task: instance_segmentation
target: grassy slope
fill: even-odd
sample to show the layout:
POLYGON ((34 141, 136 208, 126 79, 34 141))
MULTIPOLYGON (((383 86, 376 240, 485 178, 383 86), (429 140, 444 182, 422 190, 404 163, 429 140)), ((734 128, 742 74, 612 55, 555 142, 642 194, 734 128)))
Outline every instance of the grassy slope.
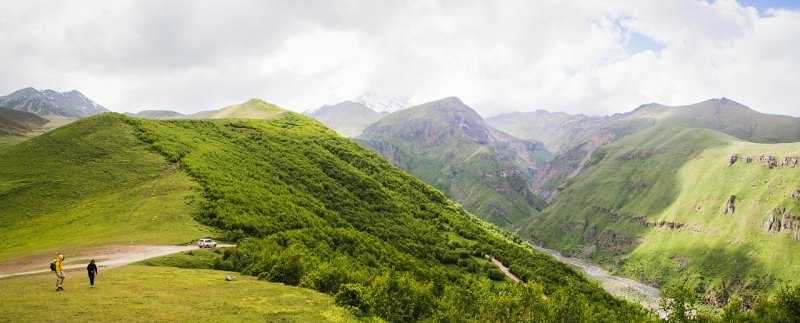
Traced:
POLYGON ((6 260, 26 254, 43 253, 75 247, 120 243, 151 243, 178 244, 209 234, 212 230, 197 223, 192 216, 198 212, 197 200, 203 198, 198 195, 196 184, 157 154, 148 150, 133 134, 133 128, 119 121, 119 116, 107 114, 72 124, 0 151, 0 229, 4 239, 4 247, 0 252, 0 260, 6 260))
POLYGON ((54 292, 53 274, 39 274, 0 280, 0 312, 4 315, 2 320, 11 319, 16 322, 69 321, 128 321, 132 320, 165 321, 298 321, 309 322, 330 321, 334 322, 355 321, 355 317, 344 309, 334 305, 331 297, 311 290, 260 281, 254 278, 223 271, 131 265, 108 270, 101 269, 96 281, 97 288, 91 290, 84 270, 68 272, 63 292, 54 292), (225 281, 225 275, 237 275, 240 280, 233 282, 225 281))
POLYGON ((771 234, 764 231, 762 222, 769 211, 778 206, 784 206, 796 215, 800 212, 799 202, 788 197, 791 191, 797 186, 799 174, 796 168, 781 167, 770 170, 756 163, 747 164, 742 160, 728 168, 727 158, 736 153, 741 156, 769 154, 781 157, 800 156, 800 144, 758 144, 743 142, 711 130, 670 127, 655 127, 605 146, 593 159, 594 165, 568 183, 566 188, 540 218, 526 227, 526 233, 548 246, 593 259, 620 271, 656 285, 673 285, 686 281, 706 293, 707 300, 714 302, 727 297, 722 291, 723 285, 744 296, 773 291, 778 282, 794 280, 792 273, 800 269, 798 244, 789 233, 771 234), (643 222, 678 222, 685 225, 675 231, 663 226, 648 229, 643 222), (721 214, 729 195, 737 195, 735 215, 721 214))
POLYGON ((260 119, 271 119, 279 116, 286 112, 286 111, 274 105, 259 99, 252 99, 244 103, 225 107, 219 110, 206 111, 186 116, 186 118, 195 119, 222 119, 237 118, 260 119))

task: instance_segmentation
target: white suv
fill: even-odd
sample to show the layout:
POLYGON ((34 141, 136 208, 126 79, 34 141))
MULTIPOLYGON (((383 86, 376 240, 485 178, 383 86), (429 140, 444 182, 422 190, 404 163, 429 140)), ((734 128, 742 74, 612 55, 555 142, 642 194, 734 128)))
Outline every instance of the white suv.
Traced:
POLYGON ((198 242, 198 246, 201 248, 215 248, 217 245, 218 244, 214 241, 210 239, 199 239, 198 242))

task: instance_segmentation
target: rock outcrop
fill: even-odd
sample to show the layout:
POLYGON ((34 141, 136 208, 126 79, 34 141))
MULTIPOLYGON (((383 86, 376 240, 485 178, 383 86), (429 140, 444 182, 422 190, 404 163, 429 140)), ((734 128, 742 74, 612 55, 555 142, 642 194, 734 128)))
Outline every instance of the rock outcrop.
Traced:
MULTIPOLYGON (((774 156, 768 155, 761 155, 756 157, 750 156, 744 157, 746 163, 751 163, 755 161, 770 169, 777 167, 797 167, 800 163, 800 156, 790 156, 784 157, 780 159, 774 156)), ((739 158, 738 154, 734 154, 729 158, 728 162, 728 166, 733 165, 739 158)))
POLYGON ((771 233, 778 233, 782 231, 787 232, 797 241, 800 241, 800 215, 796 215, 787 210, 786 208, 781 206, 782 207, 777 207, 768 213, 763 223, 764 230, 771 233))
POLYGON ((727 201, 724 210, 724 214, 732 214, 735 212, 735 208, 734 203, 736 198, 735 195, 731 195, 727 201))
POLYGON ((733 166, 731 165, 735 164, 738 159, 738 154, 733 154, 735 155, 730 156, 728 163, 728 166, 733 166))
POLYGON ((800 188, 795 188, 795 189, 791 194, 790 196, 795 199, 800 199, 800 188))

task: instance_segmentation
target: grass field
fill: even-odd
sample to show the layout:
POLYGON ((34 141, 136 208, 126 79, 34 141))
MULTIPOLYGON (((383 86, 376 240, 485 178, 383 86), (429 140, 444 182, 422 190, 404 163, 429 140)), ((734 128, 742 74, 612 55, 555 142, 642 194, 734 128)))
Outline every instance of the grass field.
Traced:
POLYGON ((107 270, 100 269, 95 289, 90 289, 87 274, 82 270, 68 272, 64 285, 65 291, 54 292, 54 275, 48 273, 0 280, 0 322, 51 322, 62 321, 81 322, 148 321, 153 322, 200 321, 221 322, 341 322, 358 320, 346 310, 335 306, 330 296, 307 289, 260 281, 235 273, 211 270, 131 265, 107 270), (238 276, 238 281, 229 282, 224 279, 226 275, 238 276))

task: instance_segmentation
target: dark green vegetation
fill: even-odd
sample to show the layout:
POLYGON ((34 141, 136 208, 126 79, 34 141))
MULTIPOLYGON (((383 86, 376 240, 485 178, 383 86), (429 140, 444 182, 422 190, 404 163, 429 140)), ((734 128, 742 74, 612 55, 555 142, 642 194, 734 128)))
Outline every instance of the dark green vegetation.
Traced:
POLYGON ((433 319, 497 321, 546 320, 638 321, 648 319, 642 309, 612 297, 565 265, 510 241, 508 236, 480 221, 451 202, 440 192, 393 167, 377 155, 338 135, 308 117, 287 112, 272 120, 192 120, 154 121, 107 115, 85 120, 135 129, 139 139, 180 167, 200 184, 203 198, 197 220, 222 229, 221 238, 241 241, 238 248, 225 250, 215 264, 216 269, 231 269, 272 281, 308 287, 334 295, 337 303, 351 308, 362 315, 374 315, 394 321, 433 319), (488 253, 502 261, 526 284, 491 283, 487 276, 490 267, 481 257, 488 253))
POLYGON ((488 126, 476 112, 457 99, 451 97, 392 113, 366 129, 362 135, 357 138, 360 143, 377 152, 393 164, 441 190, 450 198, 462 204, 466 210, 487 221, 508 228, 514 228, 532 215, 537 214, 546 204, 527 187, 541 165, 542 167, 551 156, 541 143, 518 140, 488 126))
POLYGON ((754 305, 757 299, 776 291, 782 283, 797 284, 796 273, 800 268, 800 222, 800 200, 795 190, 800 189, 800 172, 792 164, 792 157, 800 157, 800 143, 780 144, 760 144, 745 142, 712 130, 666 126, 656 126, 634 133, 595 150, 581 174, 568 181, 553 203, 525 228, 523 235, 552 248, 601 263, 616 273, 633 277, 658 287, 669 288, 685 284, 701 295, 702 302, 722 307, 735 294, 747 304, 754 305), (730 196, 734 196, 733 213, 725 213, 730 196), (765 166, 768 156, 775 157, 774 167, 765 166), (732 155, 739 158, 730 165, 732 155))
POLYGON ((346 101, 333 105, 325 105, 314 111, 307 113, 307 115, 319 121, 340 134, 347 137, 355 137, 361 134, 365 128, 374 123, 384 116, 384 114, 379 113, 367 107, 362 104, 350 101, 346 101))
POLYGON ((759 299, 753 310, 746 310, 741 298, 733 297, 730 302, 721 309, 721 315, 711 315, 700 312, 696 306, 698 300, 695 292, 686 286, 679 286, 671 289, 664 293, 660 309, 667 313, 666 322, 673 322, 798 322, 800 318, 800 287, 781 287, 773 297, 759 299))

